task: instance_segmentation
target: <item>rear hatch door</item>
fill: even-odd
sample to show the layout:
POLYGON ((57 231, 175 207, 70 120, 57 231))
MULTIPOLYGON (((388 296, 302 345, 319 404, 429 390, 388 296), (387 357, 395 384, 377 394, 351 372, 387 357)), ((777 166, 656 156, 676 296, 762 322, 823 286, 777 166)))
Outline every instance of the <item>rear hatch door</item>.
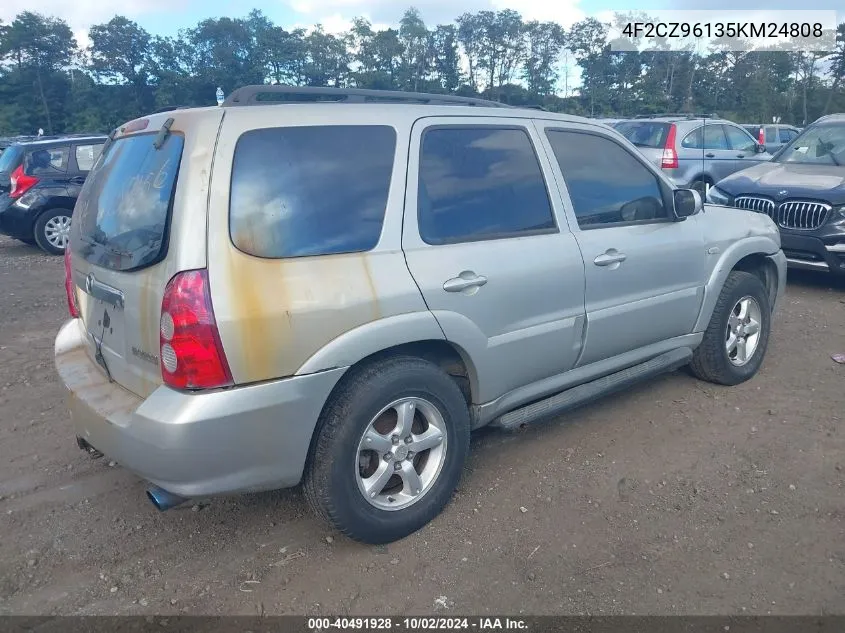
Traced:
POLYGON ((88 353, 108 377, 135 394, 146 397, 162 383, 159 360, 159 321, 161 302, 167 282, 178 270, 205 267, 205 216, 207 205, 207 177, 222 110, 217 109, 214 116, 191 122, 191 114, 150 117, 144 131, 116 136, 106 147, 85 182, 74 210, 71 238, 71 263, 81 317, 88 335, 88 353), (195 132, 204 125, 208 128, 210 141, 195 132), (178 246, 189 233, 190 245, 181 251, 178 246), (188 195, 193 183, 197 196, 188 195), (169 118, 169 130, 162 127, 169 118), (192 169, 202 162, 201 169, 192 169))

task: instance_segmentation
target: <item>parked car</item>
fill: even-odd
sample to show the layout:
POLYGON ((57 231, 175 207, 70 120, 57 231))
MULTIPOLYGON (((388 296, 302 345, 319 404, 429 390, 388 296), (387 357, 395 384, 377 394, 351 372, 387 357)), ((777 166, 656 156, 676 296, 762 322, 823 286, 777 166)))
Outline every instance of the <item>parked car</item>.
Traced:
POLYGON ((776 226, 767 216, 714 206, 705 215, 697 192, 678 189, 615 130, 587 119, 451 96, 255 85, 235 90, 220 107, 170 111, 129 122, 113 135, 79 197, 66 256, 66 290, 71 317, 56 337, 56 367, 63 381, 80 446, 107 455, 154 484, 148 496, 162 510, 190 497, 289 487, 304 481, 305 495, 317 514, 354 539, 377 544, 404 537, 433 519, 449 500, 465 465, 471 430, 487 425, 509 428, 540 420, 660 372, 688 364, 696 377, 731 386, 755 376, 767 350, 771 314, 785 286, 785 263, 776 226))
POLYGON ((780 150, 785 145, 792 141, 800 133, 800 129, 794 126, 783 124, 743 124, 743 126, 757 141, 760 145, 764 145, 768 153, 773 154, 780 150))
POLYGON ((621 121, 613 126, 629 140, 677 186, 694 188, 704 197, 708 187, 730 174, 771 158, 770 154, 741 127, 727 120, 696 115, 667 115, 621 121))
POLYGON ((77 136, 12 144, 0 156, 0 233, 37 245, 48 254, 61 255, 67 244, 74 205, 87 175, 98 157, 107 137, 103 136, 77 136))
POLYGON ((784 251, 791 267, 845 274, 845 114, 833 114, 817 120, 768 162, 726 178, 710 189, 708 197, 711 202, 760 212, 772 218, 779 226, 784 251))

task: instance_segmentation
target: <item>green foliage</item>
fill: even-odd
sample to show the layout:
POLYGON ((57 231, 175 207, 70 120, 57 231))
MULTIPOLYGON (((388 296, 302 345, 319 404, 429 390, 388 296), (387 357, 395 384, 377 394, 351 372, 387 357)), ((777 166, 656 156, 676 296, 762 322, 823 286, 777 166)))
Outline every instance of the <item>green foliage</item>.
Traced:
MULTIPOLYGON (((778 116, 785 122, 806 123, 825 113, 845 110, 845 23, 837 28, 835 50, 823 53, 797 53, 773 49, 747 53, 730 51, 724 42, 715 42, 708 51, 682 50, 656 39, 643 52, 612 52, 609 40, 610 25, 589 17, 564 30, 558 23, 526 21, 514 9, 460 14, 454 24, 427 26, 418 10, 409 8, 396 28, 375 31, 366 19, 356 18, 349 32, 338 36, 321 28, 287 30, 272 23, 261 11, 253 10, 245 18, 208 18, 170 38, 153 35, 121 15, 89 29, 90 46, 81 51, 65 21, 26 11, 7 24, 0 23, 0 135, 46 132, 102 132, 159 107, 211 105, 218 85, 227 93, 241 85, 256 83, 367 88, 452 93, 591 116, 620 116, 667 111, 714 111, 738 121, 763 122, 778 116), (577 66, 578 90, 569 91, 573 60, 577 66), (561 58, 565 53, 569 61, 561 83, 561 58), (568 94, 559 95, 562 82, 568 94)), ((633 14, 616 14, 613 24, 646 20, 633 14)))

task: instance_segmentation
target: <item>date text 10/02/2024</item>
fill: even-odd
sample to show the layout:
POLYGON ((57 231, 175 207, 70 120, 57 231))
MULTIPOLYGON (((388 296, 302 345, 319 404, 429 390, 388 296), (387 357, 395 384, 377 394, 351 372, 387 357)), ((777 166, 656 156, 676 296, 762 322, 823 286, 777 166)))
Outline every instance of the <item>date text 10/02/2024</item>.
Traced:
POLYGON ((392 629, 414 631, 439 630, 527 630, 528 626, 525 620, 517 618, 503 617, 479 617, 475 618, 457 617, 446 618, 442 617, 401 617, 343 618, 321 617, 319 618, 308 618, 307 627, 309 631, 351 630, 388 630, 392 629))

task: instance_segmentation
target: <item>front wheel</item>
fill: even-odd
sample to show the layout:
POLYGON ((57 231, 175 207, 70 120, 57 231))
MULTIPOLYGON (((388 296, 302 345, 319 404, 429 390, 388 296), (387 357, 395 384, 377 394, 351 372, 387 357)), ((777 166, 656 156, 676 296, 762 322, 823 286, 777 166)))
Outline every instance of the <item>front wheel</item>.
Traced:
POLYGON ((372 544, 392 542, 413 533, 435 518, 449 501, 459 480, 468 451, 470 424, 468 408, 459 386, 443 371, 429 362, 413 357, 395 357, 355 370, 335 392, 322 414, 304 483, 306 497, 315 512, 331 525, 353 539, 372 544))
POLYGON ((41 249, 50 255, 63 255, 70 239, 71 218, 72 212, 65 209, 52 209, 41 214, 35 222, 34 233, 34 240, 41 249))
POLYGON ((701 345, 695 350, 690 368, 698 378, 721 385, 736 385, 753 377, 760 368, 767 349, 771 323, 771 312, 769 296, 764 284, 757 276, 743 271, 733 271, 729 275, 723 287, 701 345))

